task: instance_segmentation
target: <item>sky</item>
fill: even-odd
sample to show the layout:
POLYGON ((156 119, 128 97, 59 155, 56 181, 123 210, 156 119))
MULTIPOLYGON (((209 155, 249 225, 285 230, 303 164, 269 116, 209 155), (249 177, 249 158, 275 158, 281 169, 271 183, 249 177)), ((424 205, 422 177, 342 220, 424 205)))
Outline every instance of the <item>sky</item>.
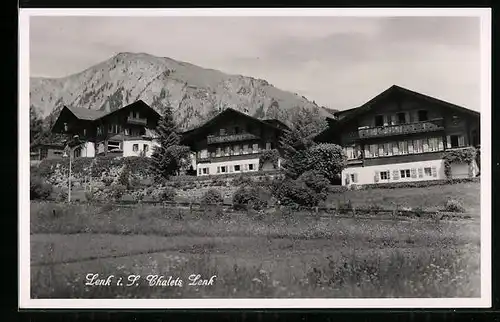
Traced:
POLYGON ((480 22, 478 17, 180 17, 100 17, 93 16, 63 17, 37 16, 30 18, 30 76, 63 77, 83 70, 122 52, 141 52, 188 62, 203 67, 264 79, 278 88, 296 93, 329 108, 342 110, 359 106, 394 84, 478 111, 480 107, 480 22))

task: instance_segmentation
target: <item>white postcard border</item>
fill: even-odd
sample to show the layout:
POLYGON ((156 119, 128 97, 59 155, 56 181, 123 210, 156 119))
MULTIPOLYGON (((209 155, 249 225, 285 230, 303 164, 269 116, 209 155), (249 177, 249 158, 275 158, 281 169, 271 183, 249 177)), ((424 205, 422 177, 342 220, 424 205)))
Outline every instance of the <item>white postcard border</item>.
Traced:
POLYGON ((19 90, 18 129, 19 146, 18 153, 19 166, 18 170, 19 242, 19 305, 20 309, 51 308, 121 308, 126 309, 147 308, 318 308, 491 308, 491 144, 491 8, 324 8, 247 8, 237 9, 231 8, 209 9, 191 8, 189 9, 19 9, 19 90), (88 16, 100 16, 291 16, 358 16, 362 17, 413 16, 475 16, 481 18, 481 167, 482 171, 481 180, 481 298, 450 298, 346 299, 30 299, 30 216, 29 185, 29 108, 29 66, 30 62, 29 21, 30 16, 88 16))

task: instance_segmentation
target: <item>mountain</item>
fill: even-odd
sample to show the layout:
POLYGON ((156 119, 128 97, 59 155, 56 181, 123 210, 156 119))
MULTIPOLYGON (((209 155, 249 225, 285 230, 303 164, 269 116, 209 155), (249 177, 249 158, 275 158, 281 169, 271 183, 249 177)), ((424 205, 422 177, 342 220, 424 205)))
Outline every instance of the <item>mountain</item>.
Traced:
POLYGON ((319 119, 331 115, 331 111, 319 106, 302 96, 276 88, 264 80, 238 75, 232 75, 164 57, 158 57, 143 53, 121 53, 107 60, 76 74, 61 78, 30 78, 30 105, 44 118, 53 119, 64 105, 111 111, 141 99, 161 113, 164 106, 172 105, 177 122, 181 128, 186 130, 200 124, 221 109, 230 107, 259 118, 275 118, 289 124, 296 113, 302 109, 311 110, 319 119))

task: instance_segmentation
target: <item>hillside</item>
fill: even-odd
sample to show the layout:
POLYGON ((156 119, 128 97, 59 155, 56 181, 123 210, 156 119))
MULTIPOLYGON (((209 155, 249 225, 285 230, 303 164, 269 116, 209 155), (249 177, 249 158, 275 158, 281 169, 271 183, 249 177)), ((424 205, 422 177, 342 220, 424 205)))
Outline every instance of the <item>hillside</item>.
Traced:
POLYGON ((182 129, 189 129, 201 123, 216 111, 230 107, 259 118, 275 118, 288 123, 294 115, 302 108, 313 111, 318 117, 330 116, 332 112, 297 94, 278 89, 264 80, 238 75, 231 75, 212 69, 207 69, 184 62, 142 53, 121 53, 105 61, 76 74, 57 79, 41 78, 30 78, 30 104, 43 118, 56 115, 63 105, 103 110, 113 110, 141 99, 160 112, 163 106, 172 105, 176 119, 182 129))

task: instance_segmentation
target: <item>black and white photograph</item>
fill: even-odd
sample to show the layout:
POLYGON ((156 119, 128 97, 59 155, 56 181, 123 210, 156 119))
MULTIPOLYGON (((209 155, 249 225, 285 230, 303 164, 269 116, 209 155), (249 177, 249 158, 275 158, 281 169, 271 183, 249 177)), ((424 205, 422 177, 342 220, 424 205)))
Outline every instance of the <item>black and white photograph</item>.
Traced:
POLYGON ((264 308, 489 307, 491 303, 491 124, 491 15, 490 9, 320 9, 24 9, 20 9, 19 176, 20 307, 27 308, 264 308))

